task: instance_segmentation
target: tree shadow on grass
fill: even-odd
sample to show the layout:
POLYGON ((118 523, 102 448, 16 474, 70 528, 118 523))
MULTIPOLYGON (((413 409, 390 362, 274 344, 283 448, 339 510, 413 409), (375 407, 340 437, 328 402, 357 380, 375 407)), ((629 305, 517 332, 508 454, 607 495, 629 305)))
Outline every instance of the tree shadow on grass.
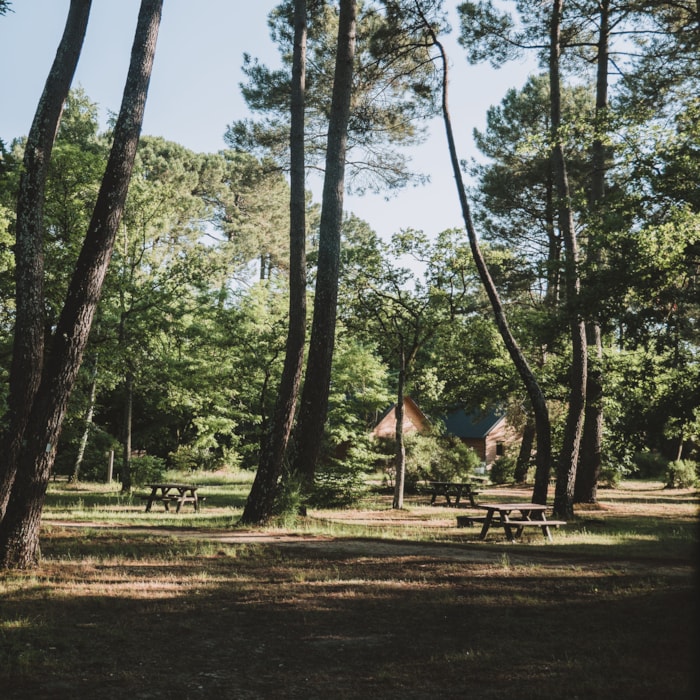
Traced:
POLYGON ((507 560, 467 564, 420 550, 397 549, 396 555, 348 554, 330 546, 311 549, 258 544, 226 545, 145 537, 128 541, 107 533, 95 533, 72 546, 62 537, 47 539, 44 550, 47 557, 38 571, 6 573, 0 584, 0 678, 4 698, 272 698, 504 698, 691 698, 696 645, 694 623, 697 604, 693 578, 618 572, 604 566, 514 565, 507 560))

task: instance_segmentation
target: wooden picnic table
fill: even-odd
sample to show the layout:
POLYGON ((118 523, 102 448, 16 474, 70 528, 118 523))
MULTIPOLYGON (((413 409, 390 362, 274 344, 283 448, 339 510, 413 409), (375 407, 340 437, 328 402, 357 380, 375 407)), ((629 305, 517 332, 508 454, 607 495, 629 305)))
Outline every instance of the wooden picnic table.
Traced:
POLYGON ((470 483, 435 481, 431 481, 427 483, 431 491, 431 505, 434 504, 438 496, 444 496, 449 507, 458 507, 462 496, 468 497, 472 506, 476 506, 475 496, 479 494, 479 491, 475 490, 473 485, 470 483), (454 497, 454 503, 451 501, 454 497))
POLYGON ((193 504, 195 511, 199 511, 200 501, 203 499, 197 495, 198 486, 192 484, 176 483, 155 483, 146 485, 152 489, 150 495, 143 498, 147 501, 146 506, 146 512, 150 512, 152 506, 154 502, 162 502, 166 511, 169 511, 169 505, 176 502, 176 513, 180 512, 182 505, 189 503, 193 504))
POLYGON ((476 506, 487 511, 486 515, 483 519, 483 525, 478 539, 484 539, 492 525, 503 527, 508 540, 513 541, 521 536, 524 528, 530 526, 539 527, 546 539, 552 541, 550 527, 556 527, 567 524, 565 521, 555 520, 548 520, 546 514, 547 506, 542 504, 522 503, 483 503, 476 506), (519 517, 511 517, 512 512, 519 512, 519 517))

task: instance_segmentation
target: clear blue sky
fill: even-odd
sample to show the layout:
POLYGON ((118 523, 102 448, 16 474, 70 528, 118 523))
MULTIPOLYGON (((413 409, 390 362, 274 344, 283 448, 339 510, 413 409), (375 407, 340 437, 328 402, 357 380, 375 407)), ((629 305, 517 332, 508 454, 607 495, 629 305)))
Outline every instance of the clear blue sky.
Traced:
MULTIPOLYGON (((247 52, 270 64, 277 61, 277 52, 269 37, 266 19, 276 0, 165 0, 156 58, 145 116, 144 133, 164 137, 199 152, 214 152, 224 148, 223 135, 228 123, 248 115, 239 91, 243 52, 247 52)), ((26 135, 65 24, 69 0, 13 0, 12 11, 0 19, 0 65, 2 69, 2 101, 0 105, 0 135, 7 144, 16 136, 26 135)), ((411 154, 417 170, 430 175, 431 184, 409 190, 388 200, 374 195, 348 198, 345 207, 370 223, 384 237, 401 228, 412 227, 433 234, 450 227, 462 225, 441 122, 435 122, 428 142, 411 154)), ((90 99, 100 105, 103 118, 119 109, 140 0, 94 0, 87 35, 74 83, 83 87, 90 99)), ((523 63, 512 64, 496 72, 488 66, 468 67, 454 34, 447 43, 452 60, 451 107, 461 159, 473 157, 472 128, 483 128, 486 110, 491 105, 499 103, 508 88, 522 86, 529 68, 523 63)), ((457 28, 457 14, 452 10, 451 23, 457 28)), ((459 3, 448 0, 447 5, 453 8, 459 3)))

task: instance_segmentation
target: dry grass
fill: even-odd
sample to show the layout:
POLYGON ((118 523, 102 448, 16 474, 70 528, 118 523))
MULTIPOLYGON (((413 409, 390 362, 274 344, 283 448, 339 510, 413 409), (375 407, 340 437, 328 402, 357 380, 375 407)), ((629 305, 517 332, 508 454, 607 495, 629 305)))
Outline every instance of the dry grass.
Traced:
MULTIPOLYGON (((372 509, 315 512, 293 530, 242 531, 219 526, 234 506, 212 497, 204 519, 156 517, 144 528, 141 505, 132 507, 135 527, 128 528, 122 513, 113 527, 114 512, 91 506, 94 525, 73 527, 64 507, 47 512, 42 565, 35 571, 0 574, 0 695, 4 698, 340 698, 582 698, 691 698, 697 655, 695 622, 697 610, 696 565, 698 494, 627 486, 623 490, 601 493, 601 506, 580 511, 578 520, 555 534, 555 544, 544 544, 538 533, 513 546, 497 535, 477 542, 478 530, 454 528, 455 510, 428 506, 425 498, 409 501, 406 511, 394 513, 379 499, 372 509)), ((495 489, 482 494, 489 500, 514 500, 528 497, 522 490, 495 489)))

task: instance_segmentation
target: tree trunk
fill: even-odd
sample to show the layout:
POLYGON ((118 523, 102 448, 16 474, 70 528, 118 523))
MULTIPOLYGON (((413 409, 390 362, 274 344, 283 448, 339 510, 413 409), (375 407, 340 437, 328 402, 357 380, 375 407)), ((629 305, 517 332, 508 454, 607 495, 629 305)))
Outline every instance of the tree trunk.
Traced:
POLYGON ((517 483, 525 483, 527 479, 527 475, 536 435, 536 432, 534 419, 529 412, 524 429, 519 452, 514 473, 514 478, 517 483))
POLYGON ((548 410, 544 395, 527 361, 511 331, 497 290, 480 249, 467 198, 454 139, 448 101, 448 63, 445 51, 430 24, 426 20, 426 26, 436 47, 439 49, 442 62, 443 83, 442 110, 451 162, 459 199, 473 257, 483 285, 491 303, 497 326, 511 358, 525 386, 532 405, 535 418, 537 439, 536 476, 532 499, 536 503, 546 503, 551 463, 551 429, 548 410))
POLYGON ((549 67, 552 135, 554 142, 552 157, 558 200, 559 227, 562 233, 566 255, 565 266, 565 281, 569 321, 572 343, 572 364, 570 374, 569 404, 563 443, 559 457, 554 504, 554 517, 569 519, 573 517, 574 486, 582 432, 586 393, 587 355, 585 324, 579 313, 578 247, 571 205, 567 168, 561 136, 561 92, 560 69, 561 41, 561 19, 563 0, 553 0, 550 41, 550 63, 549 67))
POLYGON ((130 493, 132 485, 131 465, 132 443, 132 430, 134 379, 133 373, 128 372, 124 381, 124 403, 122 439, 122 464, 120 472, 121 483, 122 485, 121 489, 122 493, 130 493))
POLYGON ((316 466, 320 452, 327 412, 329 388, 335 336, 341 231, 343 212, 345 161, 353 75, 356 32, 357 0, 341 0, 340 7, 337 52, 329 126, 319 239, 319 248, 313 319, 308 358, 296 432, 296 450, 294 470, 307 485, 313 482, 316 466))
POLYGON ((121 109, 114 130, 114 141, 86 237, 78 259, 27 424, 26 439, 19 457, 19 466, 5 514, 0 526, 0 567, 25 567, 37 563, 39 555, 38 537, 40 520, 51 467, 55 459, 56 447, 69 397, 77 376, 124 207, 141 128, 162 8, 162 0, 142 0, 121 109))
POLYGON ((278 481, 282 473, 285 455, 293 422, 303 366, 304 349, 306 334, 306 213, 304 130, 307 26, 306 0, 294 0, 294 49, 291 92, 290 168, 290 276, 289 323, 285 359, 274 416, 270 432, 261 452, 260 463, 241 519, 242 523, 259 523, 269 517, 273 510, 278 481))
POLYGON ((400 352, 400 367, 398 381, 398 392, 395 413, 396 420, 395 431, 396 450, 395 455, 395 478, 394 493, 392 505, 392 509, 402 509, 404 498, 406 466, 406 456, 403 427, 404 423, 404 396, 406 372, 406 362, 403 347, 400 352))
POLYGON ((92 0, 71 0, 66 26, 34 117, 26 142, 17 206, 15 257, 16 305, 15 331, 8 399, 9 413, 2 422, 8 429, 0 438, 0 452, 3 456, 0 465, 0 520, 2 520, 18 467, 18 461, 33 401, 40 383, 44 357, 44 335, 45 331, 43 289, 44 262, 43 257, 43 204, 47 171, 64 103, 67 97, 83 44, 92 0))
MULTIPOLYGON (((587 322, 588 343, 595 355, 589 366, 586 394, 587 394, 582 444, 574 495, 575 502, 597 503, 597 486, 602 460, 603 412, 603 359, 602 336, 599 319, 593 318, 587 322)), ((593 220, 600 224, 605 198, 605 186, 607 166, 607 149, 601 132, 604 128, 608 104, 608 76, 610 21, 610 0, 601 0, 600 11, 596 90, 596 136, 592 145, 591 211, 593 220)), ((588 248, 589 261, 596 266, 601 263, 600 245, 594 240, 590 240, 588 248)))
POLYGON ((82 463, 87 445, 92 424, 96 399, 97 380, 98 372, 98 359, 95 357, 91 375, 90 391, 87 410, 84 421, 84 428, 74 466, 70 481, 74 483, 78 482, 82 463))
POLYGON ((597 487, 602 459, 603 411, 602 360, 602 343, 599 323, 590 323, 587 328, 589 336, 589 351, 584 422, 579 459, 579 465, 577 470, 574 491, 574 503, 597 503, 597 487), (591 357, 590 351, 595 352, 595 357, 591 357))

